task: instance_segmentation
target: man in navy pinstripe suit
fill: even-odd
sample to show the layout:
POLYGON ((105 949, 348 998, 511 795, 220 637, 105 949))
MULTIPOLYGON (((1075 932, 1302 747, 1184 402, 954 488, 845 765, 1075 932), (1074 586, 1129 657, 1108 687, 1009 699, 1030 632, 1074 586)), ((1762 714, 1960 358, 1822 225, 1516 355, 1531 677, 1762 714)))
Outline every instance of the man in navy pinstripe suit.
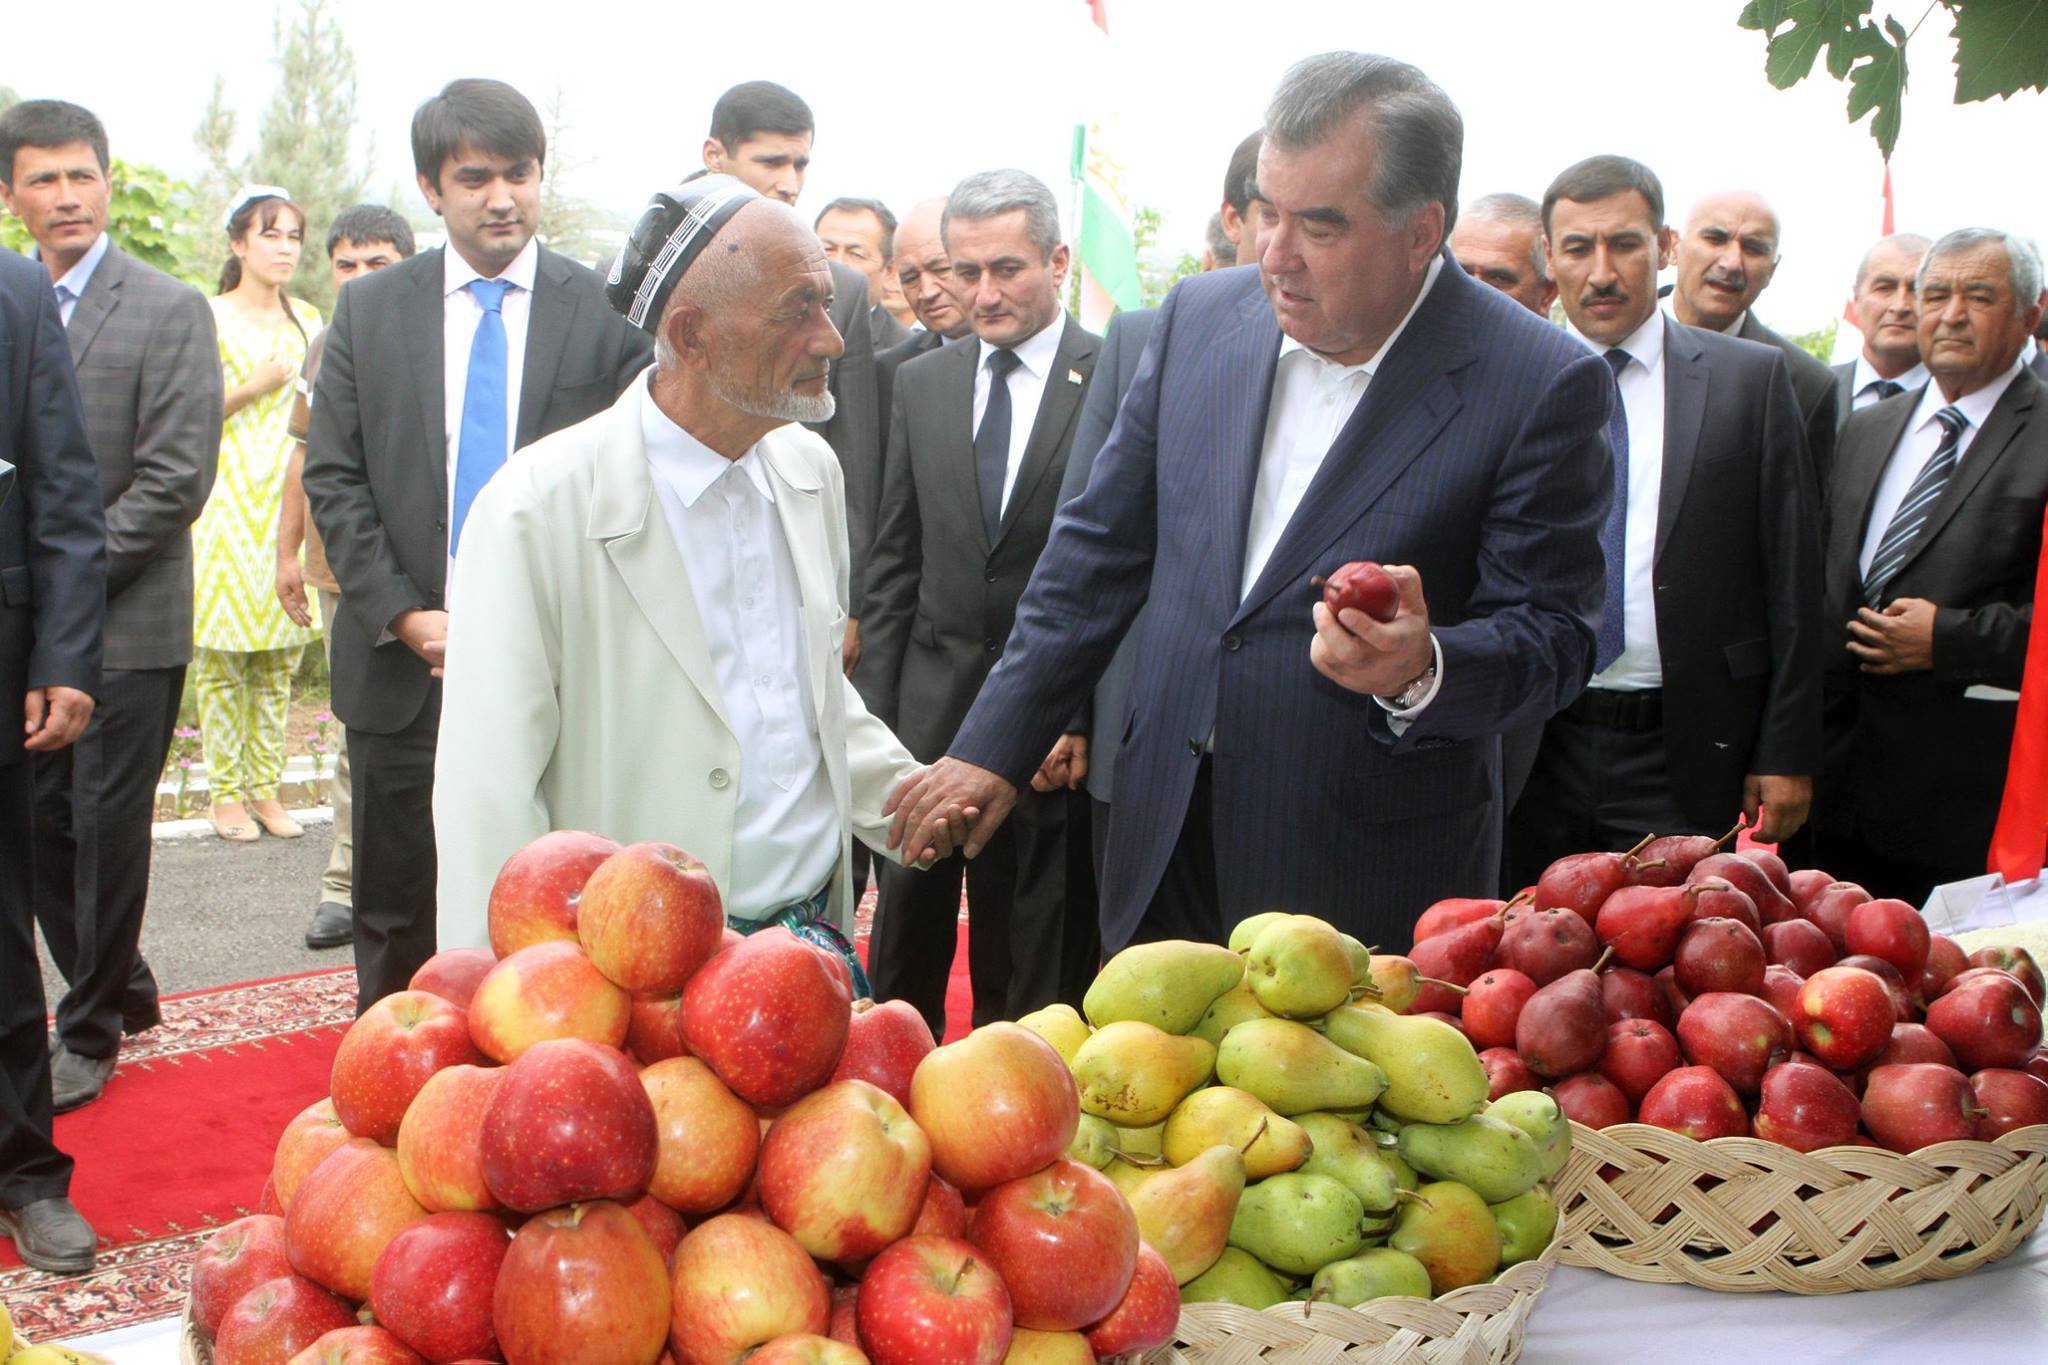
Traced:
POLYGON ((944 823, 972 822, 969 853, 987 840, 1086 694, 1128 623, 1146 603, 1132 700, 1118 744, 1118 777, 1102 886, 1104 947, 1168 935, 1217 939, 1234 918, 1273 907, 1325 915, 1369 941, 1392 941, 1432 898, 1494 884, 1501 828, 1498 734, 1560 710, 1586 682, 1601 599, 1600 529, 1609 495, 1607 367, 1581 345, 1450 265, 1442 244, 1455 212, 1463 124, 1447 97, 1417 69, 1382 57, 1339 52, 1305 60, 1289 72, 1269 112, 1259 167, 1260 263, 1186 280, 1168 300, 1084 493, 1063 509, 1019 608, 1007 648, 941 763, 896 794, 896 833, 915 852, 944 823), (1361 557, 1390 564, 1403 598, 1393 622, 1328 613, 1310 579, 1361 557))

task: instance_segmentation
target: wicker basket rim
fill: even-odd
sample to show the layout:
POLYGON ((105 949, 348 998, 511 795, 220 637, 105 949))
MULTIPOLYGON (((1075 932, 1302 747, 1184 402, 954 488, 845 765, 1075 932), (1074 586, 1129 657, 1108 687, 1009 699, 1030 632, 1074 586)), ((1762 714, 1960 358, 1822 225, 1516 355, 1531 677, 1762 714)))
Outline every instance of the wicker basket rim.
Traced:
MULTIPOLYGON (((2036 1124, 2013 1130, 1992 1141, 1964 1139, 1938 1143, 1903 1153, 1887 1148, 1848 1144, 1816 1149, 1801 1155, 1823 1159, 1834 1153, 1859 1153, 1883 1152, 1896 1157, 1918 1157, 1936 1161, 1948 1156, 1963 1156, 1992 1147, 2018 1153, 2048 1151, 2048 1124, 2036 1124)), ((1661 1139, 1716 1150, 1737 1152, 1765 1148, 1798 1151, 1778 1142, 1751 1136, 1733 1136, 1700 1140, 1662 1126, 1633 1122, 1594 1129, 1573 1120, 1572 1128, 1600 1134, 1615 1142, 1627 1142, 1636 1134, 1657 1134, 1661 1139)))
MULTIPOLYGON (((1448 1291, 1442 1295, 1430 1297, 1388 1295, 1369 1300, 1359 1307, 1349 1308, 1318 1300, 1315 1306, 1326 1312, 1373 1317, 1372 1306, 1400 1304, 1434 1304, 1455 1310, 1475 1298, 1491 1298, 1503 1288, 1518 1293, 1539 1292, 1556 1264, 1565 1244, 1564 1223, 1561 1216, 1556 1231, 1543 1252, 1537 1256, 1500 1271, 1494 1279, 1448 1291)), ((1258 1311, 1266 1315, 1292 1314, 1302 1316, 1304 1301, 1291 1299, 1258 1311)), ((1182 1304, 1183 1313, 1213 1306, 1206 1302, 1182 1304)), ((1215 1306, 1251 1311, 1242 1306, 1219 1301, 1215 1306)))

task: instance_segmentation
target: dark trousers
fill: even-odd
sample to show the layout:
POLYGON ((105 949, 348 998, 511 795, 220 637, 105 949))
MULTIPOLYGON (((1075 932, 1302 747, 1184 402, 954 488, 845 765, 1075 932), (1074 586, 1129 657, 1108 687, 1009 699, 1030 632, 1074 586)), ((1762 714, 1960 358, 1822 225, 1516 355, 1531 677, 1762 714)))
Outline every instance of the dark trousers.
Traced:
POLYGON ((45 1003, 33 924, 31 855, 32 785, 30 760, 0 765, 0 1208, 12 1209, 67 1193, 73 1162, 52 1143, 51 1076, 44 1012, 45 1003))
POLYGON ((944 1032, 946 987, 957 945, 957 928, 963 875, 970 915, 969 959, 974 1025, 1014 1018, 1060 999, 1078 1006, 1094 967, 1095 896, 1088 860, 1084 793, 1040 793, 1026 789, 1003 825, 975 860, 953 856, 924 871, 884 862, 870 954, 870 973, 878 999, 905 998, 922 1013, 938 1037, 944 1032))
POLYGON ((1694 833, 1671 788, 1660 721, 1636 728, 1585 720, 1577 703, 1547 723, 1534 767, 1508 820, 1505 860, 1509 888, 1532 885, 1551 862, 1566 854, 1591 851, 1625 851, 1647 835, 1694 833))
POLYGON ((403 729, 393 734, 373 734, 351 727, 346 731, 352 770, 354 857, 354 953, 358 977, 358 1013, 389 994, 406 989, 412 975, 437 949, 436 895, 437 865, 432 808, 434 762, 442 695, 441 682, 434 680, 418 715, 403 729))
POLYGON ((78 741, 64 750, 33 755, 34 819, 34 909, 53 960, 69 986, 55 1010, 57 1038, 73 1054, 102 1059, 116 1055, 126 1019, 144 1027, 157 1017, 158 986, 139 950, 148 889, 155 796, 175 727, 186 668, 105 671, 91 720, 78 741))
MULTIPOLYGON (((1138 942, 1183 939, 1221 944, 1227 940, 1222 914, 1213 830, 1212 758, 1204 757, 1200 763, 1182 829, 1158 886, 1131 941, 1138 942)), ((1111 833, 1114 837, 1114 811, 1112 807, 1111 833)), ((1127 945, 1105 945, 1117 949, 1127 945)))

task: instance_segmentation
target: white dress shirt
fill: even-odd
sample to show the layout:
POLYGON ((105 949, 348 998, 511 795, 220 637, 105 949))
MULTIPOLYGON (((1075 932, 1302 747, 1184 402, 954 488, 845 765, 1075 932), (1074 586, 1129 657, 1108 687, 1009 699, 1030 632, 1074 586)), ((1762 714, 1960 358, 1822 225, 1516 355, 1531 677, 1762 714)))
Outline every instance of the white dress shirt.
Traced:
MULTIPOLYGON (((1006 378, 1011 402, 1010 443, 1001 505, 1005 511, 1015 485, 1046 386, 1054 378, 1051 374, 1064 328, 1064 308, 1057 310, 1051 322, 1032 336, 1011 348, 1020 362, 1006 378)), ((975 376, 971 430, 978 431, 987 406, 992 377, 988 362, 996 349, 984 342, 975 376)))
MULTIPOLYGON (((471 281, 485 278, 451 246, 444 248, 444 419, 448 499, 445 522, 452 528, 459 445, 471 350, 484 309, 468 286, 471 281)), ((511 283, 501 303, 501 317, 506 336, 506 431, 508 460, 518 441, 518 419, 527 335, 537 268, 538 242, 533 238, 496 278, 511 283)), ((454 560, 449 561, 450 584, 453 580, 454 560)))
MULTIPOLYGON (((91 278, 107 253, 110 244, 108 235, 103 231, 76 263, 61 277, 54 281, 54 290, 62 324, 68 328, 79 300, 87 288, 91 278)), ((39 262, 41 258, 39 249, 33 255, 39 262)))
POLYGON ((1935 414, 1944 407, 1954 406, 1969 420, 1958 441, 1958 468, 1996 404, 2022 369, 2018 360, 1994 381, 1950 403, 1937 384, 1928 383, 1877 484, 1859 556, 1859 575, 1866 575, 1888 527, 1911 487, 1939 445, 1944 431, 1935 414))
POLYGON ((643 377, 642 429, 657 496, 685 568, 717 676, 721 705, 742 752, 731 881, 725 909, 732 917, 757 920, 813 895, 832 879, 840 852, 840 819, 821 750, 803 627, 803 607, 796 570, 774 503, 775 493, 757 448, 732 461, 705 446, 659 410, 643 377))
MULTIPOLYGON (((1874 386, 1884 381, 1884 376, 1878 374, 1865 355, 1859 352, 1855 361, 1850 382, 1851 410, 1858 411, 1882 400, 1874 386)), ((1911 368, 1892 379, 1908 392, 1920 388, 1929 383, 1930 375, 1922 363, 1916 362, 1911 368)))
MULTIPOLYGON (((1619 690, 1644 690, 1662 687, 1661 662, 1654 597, 1653 572, 1664 457, 1666 313, 1660 308, 1619 345, 1631 358, 1618 376, 1618 387, 1628 429, 1628 498, 1624 537, 1624 574, 1623 651, 1607 668, 1594 676, 1589 686, 1619 690)), ((1603 354, 1611 348, 1590 341, 1574 329, 1573 334, 1603 354)))

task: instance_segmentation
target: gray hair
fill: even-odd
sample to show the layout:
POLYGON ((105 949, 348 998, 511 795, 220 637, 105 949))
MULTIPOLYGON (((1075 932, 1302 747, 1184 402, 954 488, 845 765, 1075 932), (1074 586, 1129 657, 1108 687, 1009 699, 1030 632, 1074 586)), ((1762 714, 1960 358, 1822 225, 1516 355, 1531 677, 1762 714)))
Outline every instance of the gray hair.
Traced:
POLYGON ((1224 228, 1219 211, 1211 216, 1205 230, 1206 247, 1211 257, 1219 267, 1237 264, 1238 247, 1230 238, 1224 228))
POLYGON ((941 236, 950 251, 949 228, 954 220, 981 221, 1017 210, 1025 211, 1028 237, 1047 262, 1061 241, 1057 202, 1045 184, 1029 173, 1015 169, 1001 169, 971 174, 957 184, 950 195, 940 223, 941 236))
POLYGON ((1930 245, 1929 238, 1913 233, 1894 233, 1881 238, 1870 246, 1858 265, 1853 286, 1856 291, 1860 291, 1868 276, 1872 259, 1879 251, 1889 247, 1918 258, 1924 258, 1930 245))
POLYGON ((1546 281, 1551 278, 1545 247, 1541 206, 1534 200, 1520 194, 1509 192, 1497 192, 1482 196, 1465 208, 1464 215, 1467 219, 1534 229, 1534 235, 1530 251, 1531 265, 1537 277, 1546 281))
POLYGON ((1321 144, 1362 109, 1369 112, 1377 145, 1370 199, 1383 213, 1404 222, 1431 201, 1442 205, 1446 235, 1455 222, 1462 157, 1463 119, 1445 92, 1416 67, 1385 56, 1352 52, 1331 52, 1303 59, 1288 70, 1273 98, 1266 117, 1266 136, 1276 147, 1299 152, 1321 144))
POLYGON ((1937 239, 1922 258, 1915 280, 1916 292, 1922 287, 1930 264, 1938 258, 1996 244, 2004 248, 2008 258, 2010 286, 2022 311, 2033 306, 2040 297, 2042 289, 2043 267, 2040 253, 2030 239, 2018 234, 1985 227, 1970 227, 1950 231, 1937 239))

